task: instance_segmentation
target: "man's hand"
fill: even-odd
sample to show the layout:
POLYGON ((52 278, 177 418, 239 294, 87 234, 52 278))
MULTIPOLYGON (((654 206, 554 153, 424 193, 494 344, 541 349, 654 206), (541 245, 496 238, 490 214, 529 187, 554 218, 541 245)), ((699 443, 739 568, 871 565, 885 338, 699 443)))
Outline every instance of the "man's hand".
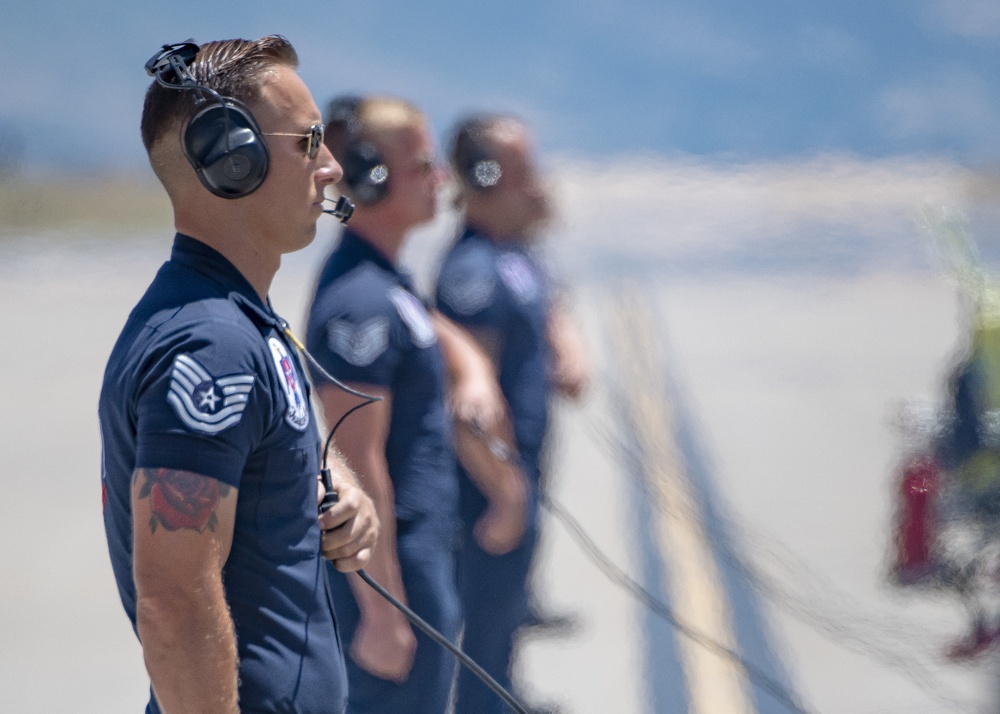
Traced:
MULTIPOLYGON (((383 603, 384 607, 368 608, 368 616, 363 610, 350 647, 350 655, 359 666, 374 676, 399 683, 406 681, 411 670, 417 644, 415 636, 409 623, 402 614, 388 603, 383 603)), ((361 583, 359 587, 368 587, 365 583, 361 583)))
MULTIPOLYGON (((334 485, 338 495, 338 502, 318 518, 322 532, 322 550, 324 557, 332 561, 336 569, 342 572, 351 572, 365 567, 369 561, 378 536, 380 524, 373 502, 354 480, 342 471, 347 467, 341 464, 339 469, 333 471, 334 485)), ((318 482, 317 503, 321 503, 326 492, 321 480, 318 482)))
POLYGON ((590 382, 589 366, 580 353, 574 353, 570 355, 561 355, 562 359, 558 360, 551 373, 552 384, 558 393, 573 400, 579 400, 585 392, 590 382))
POLYGON ((556 303, 551 310, 546 327, 548 340, 551 350, 550 376, 554 389, 561 395, 577 401, 582 397, 590 382, 590 366, 582 336, 563 305, 556 303))
POLYGON ((526 499, 526 481, 522 475, 511 475, 509 484, 505 489, 503 495, 495 494, 488 502, 487 508, 474 525, 473 534, 477 542, 484 551, 493 556, 499 556, 510 552, 519 545, 525 532, 527 512, 526 499))
POLYGON ((453 437, 456 455, 475 486, 487 499, 487 508, 474 526, 473 535, 482 549, 491 555, 498 556, 512 551, 522 540, 527 524, 528 480, 517 462, 517 451, 509 445, 513 442, 512 428, 506 418, 490 433, 467 422, 456 422, 453 437))

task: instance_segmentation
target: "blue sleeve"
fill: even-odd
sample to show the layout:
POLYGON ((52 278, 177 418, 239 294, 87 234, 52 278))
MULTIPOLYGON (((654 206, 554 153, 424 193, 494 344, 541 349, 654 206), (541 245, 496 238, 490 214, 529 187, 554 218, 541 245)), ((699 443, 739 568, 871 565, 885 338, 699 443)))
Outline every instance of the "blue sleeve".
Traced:
POLYGON ((192 324, 164 333, 169 324, 161 327, 161 338, 145 362, 147 366, 139 377, 135 402, 137 437, 136 467, 185 470, 208 476, 238 488, 249 454, 262 439, 272 406, 267 394, 269 382, 257 335, 236 322, 220 319, 192 324))
POLYGON ((442 266, 437 282, 435 299, 437 308, 442 314, 462 326, 502 332, 510 317, 510 300, 504 285, 500 279, 491 254, 482 250, 464 249, 460 246, 448 256, 442 266))
MULTIPOLYGON (((386 286, 368 281, 346 281, 333 283, 319 291, 311 307, 307 335, 307 349, 331 375, 342 381, 391 387, 398 366, 407 347, 401 335, 398 317, 387 296, 386 286)), ((315 383, 322 384, 329 381, 313 367, 311 374, 315 383)))

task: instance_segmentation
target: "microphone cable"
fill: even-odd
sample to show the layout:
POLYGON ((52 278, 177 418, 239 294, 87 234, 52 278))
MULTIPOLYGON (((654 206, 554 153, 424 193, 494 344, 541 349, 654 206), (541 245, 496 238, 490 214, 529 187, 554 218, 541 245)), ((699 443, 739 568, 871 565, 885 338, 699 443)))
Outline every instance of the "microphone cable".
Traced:
MULTIPOLYGON (((448 651, 518 714, 531 714, 525 707, 474 660, 410 608, 396 598, 363 570, 359 569, 356 574, 405 616, 416 627, 436 643, 448 651)), ((306 359, 327 379, 343 391, 364 400, 346 411, 336 422, 326 438, 322 452, 321 477, 326 492, 319 508, 320 513, 326 512, 338 502, 338 495, 333 487, 331 470, 327 467, 327 459, 335 432, 347 417, 356 411, 374 402, 383 401, 381 396, 368 394, 351 388, 330 374, 311 354, 291 330, 286 321, 279 317, 284 333, 306 359)))

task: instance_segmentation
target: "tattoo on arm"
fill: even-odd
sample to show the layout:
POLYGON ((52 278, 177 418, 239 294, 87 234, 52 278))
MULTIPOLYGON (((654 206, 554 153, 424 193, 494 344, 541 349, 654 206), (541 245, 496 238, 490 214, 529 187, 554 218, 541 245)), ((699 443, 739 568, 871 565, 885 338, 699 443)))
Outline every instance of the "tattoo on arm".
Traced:
POLYGON ((139 494, 140 499, 150 498, 152 514, 149 523, 150 531, 154 533, 159 525, 169 531, 185 529, 203 532, 207 529, 214 532, 217 522, 216 511, 220 501, 229 494, 231 487, 212 478, 180 470, 143 468, 136 471, 136 477, 145 479, 139 494))

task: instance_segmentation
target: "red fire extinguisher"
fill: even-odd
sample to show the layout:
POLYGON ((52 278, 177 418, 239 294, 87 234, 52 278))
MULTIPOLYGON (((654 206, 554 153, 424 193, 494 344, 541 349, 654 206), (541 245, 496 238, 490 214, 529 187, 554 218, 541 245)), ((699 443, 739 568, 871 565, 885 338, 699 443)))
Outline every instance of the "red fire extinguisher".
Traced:
POLYGON ((940 484, 941 474, 939 465, 933 455, 924 454, 910 458, 906 463, 900 478, 899 509, 897 516, 896 547, 896 561, 893 569, 895 578, 900 585, 915 585, 929 580, 935 571, 933 543, 936 535, 935 512, 935 502, 940 484))

